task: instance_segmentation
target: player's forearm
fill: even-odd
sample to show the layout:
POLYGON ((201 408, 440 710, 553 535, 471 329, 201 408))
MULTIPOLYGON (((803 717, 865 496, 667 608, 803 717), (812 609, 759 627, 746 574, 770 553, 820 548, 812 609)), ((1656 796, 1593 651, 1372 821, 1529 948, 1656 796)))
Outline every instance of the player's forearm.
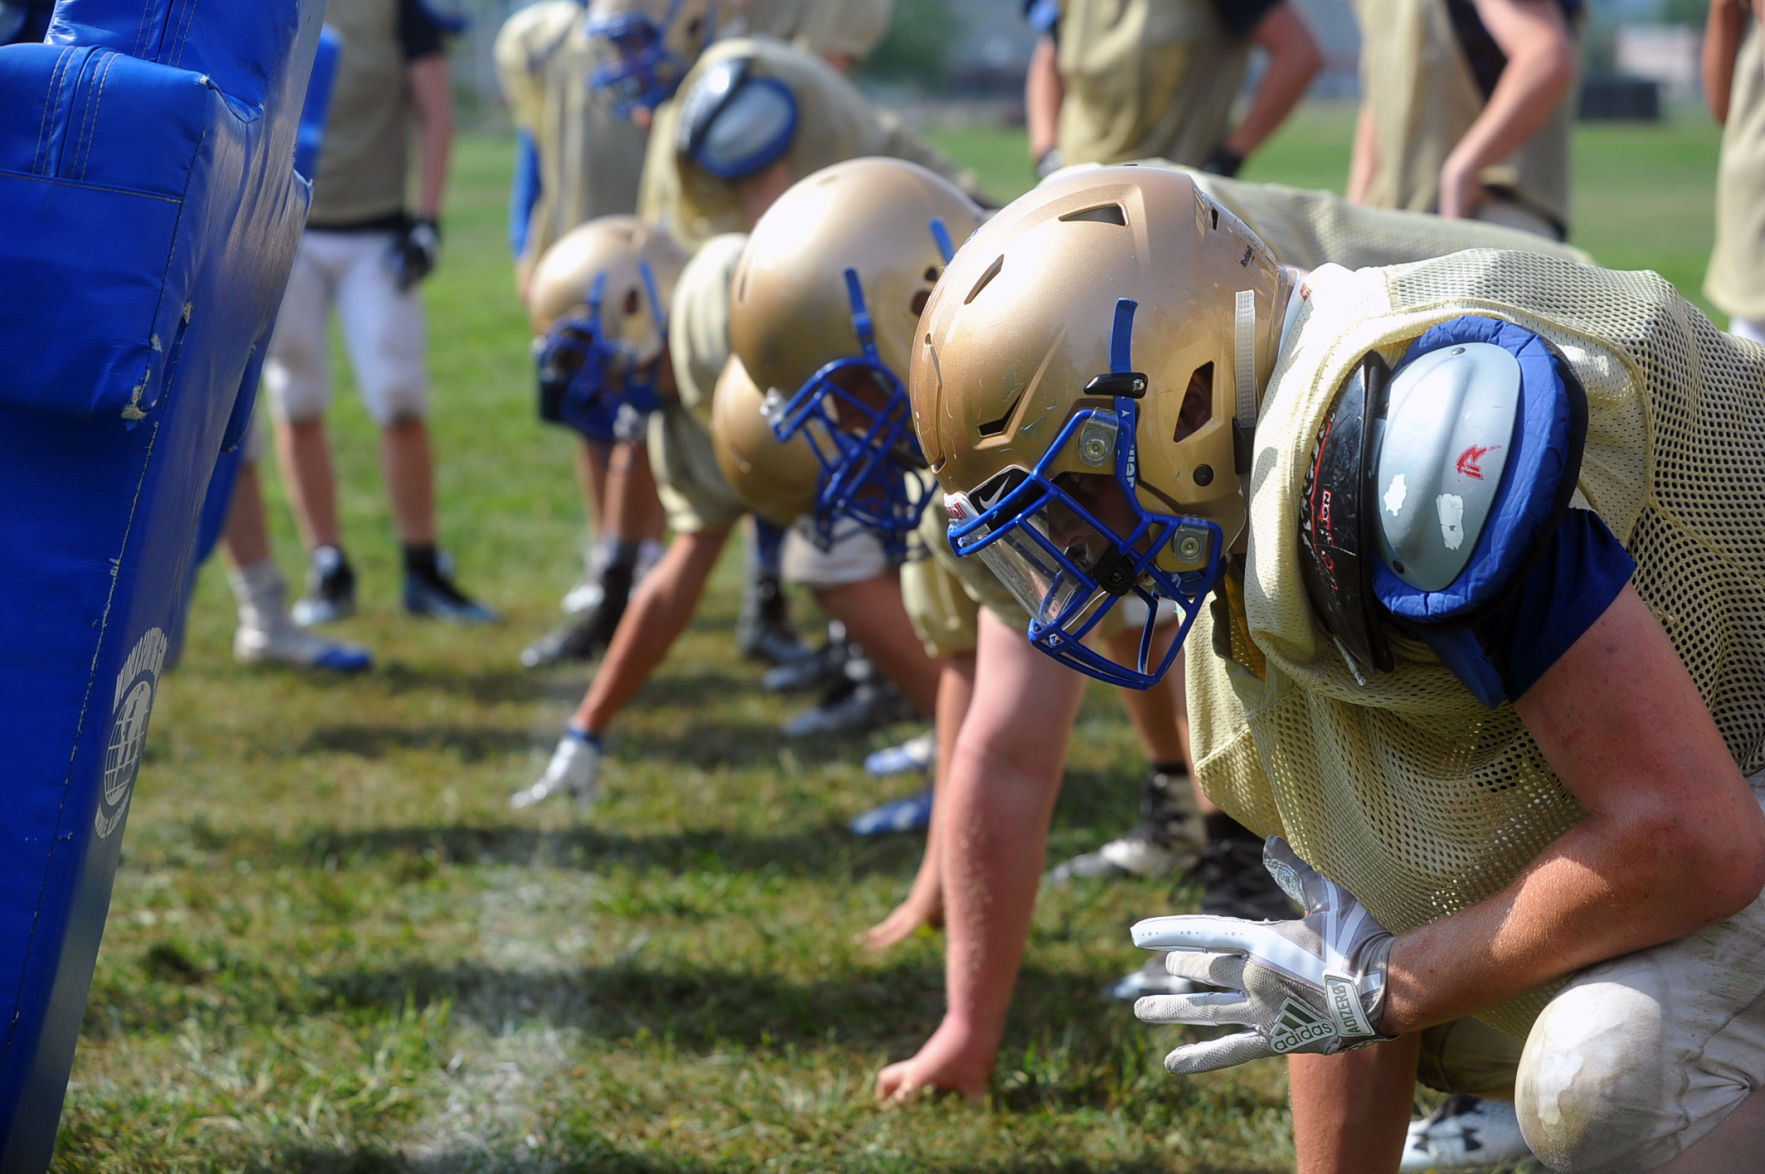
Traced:
POLYGON ((1256 28, 1255 39, 1269 54, 1264 73, 1244 118, 1225 141, 1225 146, 1240 158, 1247 158, 1278 128, 1305 94, 1323 61, 1321 51, 1305 22, 1291 4, 1281 4, 1266 15, 1256 28))
POLYGON ((1027 775, 986 754, 959 744, 949 778, 939 788, 947 945, 946 968, 948 1016, 995 1047, 1001 1035, 1028 933, 1046 842, 1048 824, 1060 777, 1059 765, 1038 775, 1027 775))
POLYGON ((1716 122, 1723 125, 1727 118, 1734 70, 1743 29, 1746 9, 1744 0, 1712 0, 1708 13, 1701 55, 1702 82, 1707 105, 1716 122))
POLYGON ((1026 75, 1025 94, 1026 127, 1031 160, 1038 160, 1056 145, 1059 113, 1064 99, 1064 87, 1057 68, 1057 47, 1051 37, 1043 36, 1037 40, 1026 75))
POLYGON ((1363 103, 1358 114, 1346 195, 1348 201, 1355 204, 1365 204, 1378 163, 1376 122, 1371 106, 1363 103))
MULTIPOLYGON (((946 657, 940 672, 934 726, 937 742, 933 780, 952 780, 955 745, 972 699, 975 673, 975 658, 973 654, 946 657)), ((910 900, 922 903, 934 900, 942 903, 942 845, 948 807, 942 798, 945 788, 940 786, 933 805, 922 862, 915 878, 910 900)))
POLYGON ((436 54, 413 62, 407 67, 406 78, 419 131, 418 144, 419 164, 418 193, 415 211, 419 218, 438 219, 441 211, 454 129, 454 115, 449 72, 446 55, 436 54))
POLYGON ((1507 57, 1507 63, 1483 110, 1453 150, 1447 166, 1471 173, 1509 157, 1544 126, 1574 81, 1576 66, 1574 45, 1554 5, 1524 1, 1495 3, 1486 0, 1477 7, 1487 26, 1507 57))
POLYGON ((1733 914, 1751 898, 1728 883, 1728 877, 1757 875, 1750 861, 1730 856, 1722 830, 1706 826, 1709 814, 1663 802, 1653 812, 1640 805, 1616 817, 1589 816, 1561 837, 1503 892, 1471 908, 1398 937, 1390 953, 1388 996, 1382 1030, 1390 1033, 1411 1031, 1483 1010, 1595 963, 1681 937, 1733 914))
POLYGON ((690 620, 729 532, 725 529, 678 535, 633 595, 603 660, 574 718, 578 728, 603 734, 646 681, 690 620))

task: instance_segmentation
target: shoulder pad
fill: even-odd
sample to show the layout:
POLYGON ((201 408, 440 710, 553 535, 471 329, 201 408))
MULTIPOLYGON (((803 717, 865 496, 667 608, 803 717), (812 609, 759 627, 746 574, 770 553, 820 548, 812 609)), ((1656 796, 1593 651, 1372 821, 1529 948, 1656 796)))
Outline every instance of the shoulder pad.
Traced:
POLYGON ((675 149, 718 179, 737 180, 757 173, 784 155, 794 138, 798 121, 797 102, 789 86, 778 78, 756 75, 751 57, 726 57, 707 66, 682 98, 675 149))
POLYGON ((1364 356, 1337 393, 1306 472, 1300 503, 1301 576, 1314 609, 1336 640, 1358 676, 1393 668, 1393 660, 1380 623, 1371 580, 1377 559, 1373 546, 1372 427, 1384 411, 1390 378, 1390 368, 1376 351, 1364 356))
POLYGON ((1501 600, 1554 530, 1575 488, 1586 427, 1586 397, 1567 365, 1544 339, 1518 326, 1490 318, 1464 317, 1439 325, 1418 338, 1393 373, 1384 427, 1377 437, 1372 487, 1378 564, 1374 569, 1374 589, 1380 600, 1399 619, 1428 623, 1470 619, 1501 600))

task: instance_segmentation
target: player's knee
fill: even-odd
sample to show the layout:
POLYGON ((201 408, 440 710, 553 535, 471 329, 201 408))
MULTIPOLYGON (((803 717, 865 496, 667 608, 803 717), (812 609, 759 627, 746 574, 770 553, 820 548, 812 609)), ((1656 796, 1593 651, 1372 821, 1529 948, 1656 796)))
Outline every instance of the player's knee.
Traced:
POLYGON ((329 387, 327 381, 275 363, 265 365, 263 377, 263 389, 276 419, 288 424, 304 424, 319 420, 324 416, 329 404, 329 387))
POLYGON ((1553 1169, 1567 1172, 1600 1171, 1605 1174, 1653 1169, 1672 1156, 1670 1140, 1676 1125, 1667 1111, 1675 1075, 1666 1062, 1661 1006, 1649 995, 1619 983, 1595 982, 1571 986, 1552 1000, 1531 1031, 1524 1050, 1516 1084, 1516 1108, 1522 1131, 1537 1156, 1553 1169))
POLYGON ((383 429, 406 428, 426 422, 428 406, 426 388, 419 384, 389 386, 373 397, 370 404, 371 414, 378 426, 383 429))

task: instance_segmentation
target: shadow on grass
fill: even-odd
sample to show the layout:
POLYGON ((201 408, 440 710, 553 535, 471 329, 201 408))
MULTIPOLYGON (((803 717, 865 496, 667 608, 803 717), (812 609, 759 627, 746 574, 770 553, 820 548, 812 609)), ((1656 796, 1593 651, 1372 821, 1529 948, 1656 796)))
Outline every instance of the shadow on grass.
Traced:
MULTIPOLYGON (((884 727, 881 733, 870 732, 787 738, 773 722, 729 720, 700 715, 667 732, 653 735, 638 729, 619 732, 617 756, 633 761, 669 764, 707 770, 770 767, 784 770, 787 759, 794 768, 851 765, 856 776, 856 763, 880 741, 903 740, 923 730, 925 724, 901 723, 884 727)), ((810 708, 813 698, 804 700, 802 708, 810 708)), ((639 700, 648 705, 647 695, 639 700)))
POLYGON ((523 752, 534 744, 529 732, 489 727, 472 727, 453 722, 442 725, 415 725, 394 722, 390 723, 345 723, 316 726, 298 749, 299 753, 345 753, 374 761, 396 751, 452 752, 465 762, 477 763, 523 752))
POLYGON ((348 831, 319 830, 289 841, 268 840, 261 832, 244 833, 237 841, 223 845, 230 855, 255 857, 288 864, 346 868, 383 860, 424 859, 465 866, 497 865, 575 868, 598 873, 614 868, 682 874, 760 872, 815 876, 907 875, 919 861, 924 841, 910 835, 856 841, 839 822, 827 821, 776 834, 756 834, 719 827, 636 835, 592 826, 553 830, 514 825, 423 825, 348 831))
MULTIPOLYGON (((720 1174, 764 1168, 753 1162, 713 1163, 623 1150, 604 1140, 599 1146, 579 1136, 570 1137, 570 1157, 524 1151, 513 1143, 504 1148, 467 1149, 412 1158, 374 1149, 349 1150, 288 1149, 269 1156, 247 1168, 253 1174, 540 1174, 720 1174)), ((856 1174, 897 1174, 935 1170, 940 1174, 1134 1174, 1172 1169, 1166 1161, 1120 1161, 1097 1164, 1061 1157, 1031 1158, 1017 1153, 991 1162, 952 1164, 892 1156, 843 1154, 838 1168, 856 1174)), ((1208 1166, 1204 1174, 1265 1174, 1270 1167, 1208 1166)), ((1202 1167, 1188 1167, 1200 1174, 1202 1167)))
MULTIPOLYGON (((465 668, 421 665, 392 660, 375 672, 372 679, 389 694, 429 691, 444 693, 451 697, 468 697, 484 703, 544 701, 560 691, 567 693, 577 688, 566 680, 561 669, 557 674, 531 671, 518 666, 465 668)), ((587 666, 573 666, 578 679, 587 666)))
MULTIPOLYGON (((612 1041, 663 1040, 675 1049, 706 1054, 742 1048, 834 1047, 905 1055, 918 1046, 941 1017, 944 1005, 942 965, 935 960, 877 968, 841 967, 809 980, 681 962, 648 965, 640 958, 603 967, 576 967, 521 971, 473 962, 442 966, 424 963, 334 972, 313 979, 325 992, 324 1005, 392 1009, 446 1002, 454 1015, 503 1031, 510 1023, 541 1023, 612 1041)), ((1035 990, 1038 1007, 1069 1019, 1083 1002, 1087 1016, 1098 1012, 1097 977, 1031 966, 1020 979, 1020 989, 1035 990)), ((1115 1046, 1105 1031, 1078 1045, 1106 1054, 1115 1046)))

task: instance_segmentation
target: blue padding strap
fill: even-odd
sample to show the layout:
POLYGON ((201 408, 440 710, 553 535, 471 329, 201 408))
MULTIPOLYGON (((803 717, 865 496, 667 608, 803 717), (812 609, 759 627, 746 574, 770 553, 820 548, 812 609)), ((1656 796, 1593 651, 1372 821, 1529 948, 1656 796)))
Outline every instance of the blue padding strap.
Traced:
POLYGON ((1562 517, 1578 473, 1586 419, 1585 395, 1550 347, 1538 336, 1515 325, 1487 317, 1463 317, 1441 324, 1419 337, 1393 372, 1394 380, 1412 360, 1439 349, 1466 343, 1485 343, 1502 347, 1514 356, 1521 370, 1521 390, 1510 450, 1495 500, 1464 571, 1447 587, 1430 592, 1408 585, 1380 560, 1373 569, 1373 588, 1378 599, 1396 618, 1418 624, 1467 623, 1482 611, 1502 601, 1515 587, 1562 517))
POLYGON ((1132 334, 1134 317, 1138 302, 1126 297, 1118 299, 1115 307, 1110 344, 1111 374, 1132 373, 1132 334))
POLYGON ((955 250, 947 227, 941 218, 933 217, 929 223, 930 229, 941 256, 947 265, 953 258, 955 250))
POLYGON ((539 156, 532 132, 525 127, 517 130, 516 159, 510 194, 508 236, 512 255, 519 258, 525 254, 530 232, 532 210, 541 195, 542 186, 539 156))
POLYGON ((327 24, 321 28, 320 38, 298 125, 294 165, 297 172, 310 180, 316 173, 335 82, 335 77, 342 46, 341 35, 327 24))

